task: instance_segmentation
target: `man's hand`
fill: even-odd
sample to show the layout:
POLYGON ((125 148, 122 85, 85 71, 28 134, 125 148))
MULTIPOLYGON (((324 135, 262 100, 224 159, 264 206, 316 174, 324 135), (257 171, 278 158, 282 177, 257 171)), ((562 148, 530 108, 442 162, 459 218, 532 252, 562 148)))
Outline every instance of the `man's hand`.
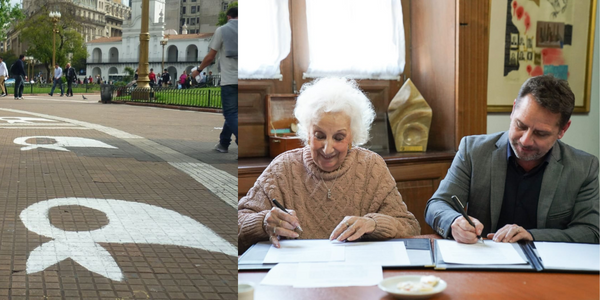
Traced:
POLYGON ((467 220, 462 216, 460 216, 456 219, 455 219, 451 226, 452 231, 452 235, 455 240, 460 243, 465 243, 472 244, 477 242, 478 240, 477 236, 480 235, 484 227, 480 221, 475 218, 469 216, 473 223, 476 227, 471 226, 467 220))
POLYGON ((510 224, 503 227, 495 233, 489 233, 487 237, 494 240, 495 242, 499 242, 512 243, 522 240, 529 241, 533 241, 533 238, 529 232, 522 227, 515 224, 510 224))

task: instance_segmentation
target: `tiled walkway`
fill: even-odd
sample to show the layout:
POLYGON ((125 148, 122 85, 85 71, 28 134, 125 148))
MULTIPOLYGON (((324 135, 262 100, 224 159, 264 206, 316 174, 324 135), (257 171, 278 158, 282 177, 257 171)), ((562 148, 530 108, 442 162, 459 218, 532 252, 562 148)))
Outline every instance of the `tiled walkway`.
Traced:
POLYGON ((237 201, 237 148, 234 143, 227 155, 213 151, 223 120, 222 115, 216 114, 97 103, 97 96, 87 96, 89 101, 55 101, 49 97, 25 97, 23 101, 0 97, 0 299, 238 299, 235 287, 237 279, 235 208, 237 201))

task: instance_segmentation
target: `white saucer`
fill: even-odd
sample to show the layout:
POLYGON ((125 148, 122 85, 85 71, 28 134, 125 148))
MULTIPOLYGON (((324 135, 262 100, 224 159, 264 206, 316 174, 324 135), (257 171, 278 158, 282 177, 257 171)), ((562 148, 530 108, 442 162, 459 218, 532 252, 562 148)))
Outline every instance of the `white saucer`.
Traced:
POLYGON ((378 284, 379 288, 384 291, 399 299, 426 299, 440 293, 446 289, 447 283, 443 280, 441 278, 437 285, 433 287, 433 290, 425 292, 413 292, 403 291, 397 288, 398 283, 402 282, 411 281, 416 283, 420 282, 422 276, 416 275, 406 275, 402 276, 389 277, 383 280, 378 284))

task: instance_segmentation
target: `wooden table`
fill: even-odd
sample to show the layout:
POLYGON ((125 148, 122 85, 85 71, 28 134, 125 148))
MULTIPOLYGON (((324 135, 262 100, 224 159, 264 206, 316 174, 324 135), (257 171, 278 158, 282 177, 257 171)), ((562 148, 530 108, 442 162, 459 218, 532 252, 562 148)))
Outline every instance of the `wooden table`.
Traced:
MULTIPOLYGON (((600 276, 596 274, 513 272, 476 271, 435 271, 431 269, 420 269, 418 270, 384 270, 384 278, 401 275, 435 275, 447 282, 448 286, 443 292, 429 299, 482 299, 486 300, 499 299, 591 299, 596 300, 600 299, 600 276)), ((259 285, 268 272, 262 271, 238 271, 238 281, 250 281, 255 283, 255 290, 254 299, 258 300, 267 299, 283 299, 288 300, 301 299, 394 299, 376 286, 364 287, 314 288, 299 288, 259 285)))
MULTIPOLYGON (((503 300, 530 299, 600 299, 600 274, 592 274, 533 272, 481 271, 436 271, 430 268, 421 269, 406 269, 384 270, 383 274, 384 278, 402 275, 435 275, 447 282, 448 286, 443 292, 429 299, 481 299, 488 300, 499 299, 503 300)), ((249 281, 255 283, 255 289, 254 300, 268 299, 300 300, 313 299, 395 299, 376 286, 362 287, 316 288, 298 288, 260 285, 261 280, 266 276, 267 271, 238 271, 238 281, 249 281)), ((423 235, 415 238, 440 238, 436 235, 423 235)))

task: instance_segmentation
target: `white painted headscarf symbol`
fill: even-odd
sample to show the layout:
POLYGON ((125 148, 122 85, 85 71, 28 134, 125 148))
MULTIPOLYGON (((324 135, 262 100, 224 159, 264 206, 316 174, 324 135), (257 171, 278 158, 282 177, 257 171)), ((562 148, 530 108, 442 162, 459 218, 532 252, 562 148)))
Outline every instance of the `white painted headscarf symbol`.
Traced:
POLYGON ((116 147, 112 146, 100 141, 92 139, 77 137, 46 136, 31 136, 27 137, 20 137, 15 139, 14 142, 15 144, 27 146, 20 149, 24 151, 30 150, 38 148, 44 148, 53 150, 64 151, 69 151, 66 147, 77 147, 98 148, 102 148, 117 149, 116 147), (27 140, 37 138, 51 139, 57 141, 53 144, 31 144, 27 143, 27 140))
POLYGON ((97 243, 138 243, 182 246, 223 253, 232 256, 237 255, 237 248, 219 236, 209 228, 188 217, 167 209, 147 204, 111 199, 79 198, 57 198, 36 203, 30 206, 21 212, 20 217, 26 228, 33 232, 54 239, 35 248, 30 254, 27 260, 26 266, 28 274, 39 272, 67 258, 71 258, 82 266, 93 272, 116 281, 123 281, 123 273, 110 253, 97 243), (65 231, 54 226, 50 222, 48 213, 52 207, 78 205, 98 210, 105 213, 109 221, 108 225, 98 229, 89 231, 65 231))

